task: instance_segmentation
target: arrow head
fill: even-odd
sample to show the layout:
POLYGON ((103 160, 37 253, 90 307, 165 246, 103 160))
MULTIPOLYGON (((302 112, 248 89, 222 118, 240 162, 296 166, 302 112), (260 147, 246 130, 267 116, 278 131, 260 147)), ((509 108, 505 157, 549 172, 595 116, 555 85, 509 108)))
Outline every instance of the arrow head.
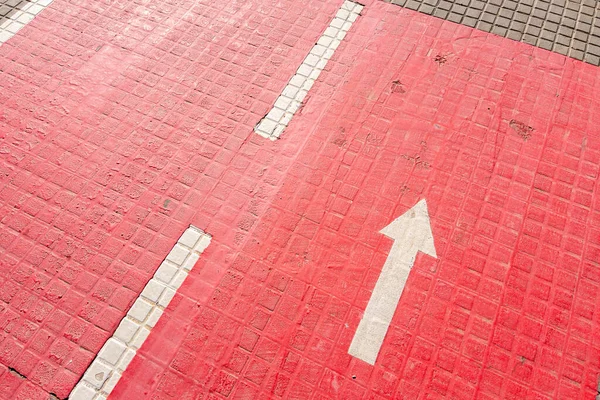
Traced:
POLYGON ((437 258, 430 222, 426 201, 427 200, 423 199, 422 200, 379 232, 394 240, 398 244, 404 247, 413 248, 431 256, 437 258))

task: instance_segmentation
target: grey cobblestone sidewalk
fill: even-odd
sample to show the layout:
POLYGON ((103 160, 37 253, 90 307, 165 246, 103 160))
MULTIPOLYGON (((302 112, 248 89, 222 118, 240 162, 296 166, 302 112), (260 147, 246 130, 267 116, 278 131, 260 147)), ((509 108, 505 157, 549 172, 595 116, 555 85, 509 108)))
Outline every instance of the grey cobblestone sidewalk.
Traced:
POLYGON ((10 38, 24 26, 28 23, 41 11, 50 4, 52 0, 0 0, 0 45, 10 38))
POLYGON ((515 40, 524 42, 596 65, 600 65, 600 2, 593 0, 438 0, 391 0, 391 3, 434 16, 515 40))
POLYGON ((19 9, 30 2, 26 0, 0 0, 0 25, 6 20, 10 19, 14 14, 20 10, 19 9))

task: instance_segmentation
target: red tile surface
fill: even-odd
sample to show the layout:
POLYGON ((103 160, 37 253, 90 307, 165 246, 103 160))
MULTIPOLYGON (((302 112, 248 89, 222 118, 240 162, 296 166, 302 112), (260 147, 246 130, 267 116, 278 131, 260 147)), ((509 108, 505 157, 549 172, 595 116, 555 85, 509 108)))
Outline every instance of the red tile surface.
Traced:
POLYGON ((0 268, 1 274, 0 396, 8 398, 46 398, 49 391, 64 398, 181 233, 191 222, 214 236, 212 242, 110 397, 116 399, 331 399, 497 399, 594 399, 599 371, 600 201, 597 182, 600 159, 600 69, 541 50, 376 1, 368 4, 280 141, 269 142, 251 132, 342 2, 255 1, 234 3, 177 1, 170 2, 68 3, 58 0, 35 21, 0 48, 0 268), (346 352, 392 243, 378 231, 421 199, 427 198, 438 257, 418 256, 375 367, 349 356, 346 352))
POLYGON ((421 399, 594 399, 600 367, 598 301, 600 242, 595 226, 600 220, 598 189, 600 104, 596 92, 600 86, 599 69, 535 48, 376 2, 367 6, 306 105, 279 142, 269 145, 275 149, 301 137, 306 139, 268 206, 258 215, 247 239, 237 245, 222 232, 215 233, 212 247, 180 291, 180 306, 172 305, 111 398, 130 399, 143 391, 150 398, 421 399), (377 232, 424 197, 428 201, 439 260, 419 255, 375 367, 348 356, 347 350, 392 242, 377 232))
MULTIPOLYGON (((244 242, 250 228, 266 206, 264 200, 281 174, 267 170, 276 159, 286 159, 287 146, 266 147, 264 141, 252 134, 252 128, 265 114, 340 5, 332 1, 312 1, 307 6, 283 0, 274 8, 269 1, 237 2, 189 1, 86 1, 73 3, 57 0, 11 40, 0 46, 0 275, 0 362, 3 373, 2 398, 15 399, 18 393, 50 392, 65 398, 182 232, 193 222, 234 245, 244 242), (14 368, 27 378, 15 380, 6 367, 14 368)), ((205 268, 206 285, 219 279, 205 268)))

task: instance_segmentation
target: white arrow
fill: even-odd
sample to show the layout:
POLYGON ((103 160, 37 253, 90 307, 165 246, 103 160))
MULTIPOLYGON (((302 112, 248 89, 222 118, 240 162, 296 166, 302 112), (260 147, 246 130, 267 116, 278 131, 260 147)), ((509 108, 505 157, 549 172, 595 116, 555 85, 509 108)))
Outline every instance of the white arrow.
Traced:
POLYGON ((360 322, 351 344, 348 353, 370 364, 374 365, 384 339, 394 314, 409 274, 419 251, 437 258, 427 207, 426 201, 423 199, 379 232, 394 240, 393 244, 371 296, 362 319, 360 322))

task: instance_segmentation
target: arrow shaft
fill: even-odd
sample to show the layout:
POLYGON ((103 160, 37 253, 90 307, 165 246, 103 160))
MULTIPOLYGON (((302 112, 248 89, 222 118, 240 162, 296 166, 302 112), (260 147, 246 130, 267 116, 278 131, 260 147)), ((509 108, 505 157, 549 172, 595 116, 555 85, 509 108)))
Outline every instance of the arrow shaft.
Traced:
POLYGON ((406 250, 400 247, 399 241, 395 241, 381 272, 363 316, 360 322, 349 349, 349 354, 362 360, 374 366, 374 364, 390 324, 417 254, 418 248, 412 246, 406 250))

